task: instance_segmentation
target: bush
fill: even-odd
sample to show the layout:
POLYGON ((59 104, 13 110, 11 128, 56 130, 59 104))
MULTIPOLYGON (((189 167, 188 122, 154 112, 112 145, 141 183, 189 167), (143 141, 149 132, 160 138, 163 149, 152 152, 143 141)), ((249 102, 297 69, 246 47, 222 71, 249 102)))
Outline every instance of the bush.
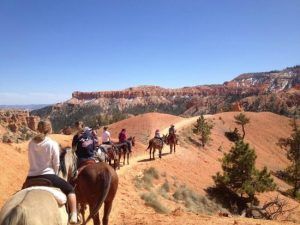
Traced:
POLYGON ((146 205, 152 207, 156 212, 165 214, 169 212, 169 210, 158 201, 157 196, 155 193, 151 192, 149 193, 145 193, 141 195, 141 197, 145 202, 146 205))
POLYGON ((235 142, 241 139, 242 138, 237 129, 236 127, 234 130, 235 131, 231 131, 225 132, 225 136, 227 137, 229 141, 235 142))
POLYGON ((183 201, 185 205, 190 211, 198 213, 206 213, 211 214, 220 211, 224 211, 224 209, 216 203, 212 201, 206 197, 198 194, 184 185, 181 185, 175 192, 173 195, 174 199, 178 201, 183 201))
POLYGON ((150 190, 153 185, 153 179, 159 179, 159 173, 154 167, 150 167, 150 168, 144 170, 143 173, 142 177, 140 177, 136 176, 134 180, 135 184, 136 187, 140 189, 140 188, 144 188, 150 190))

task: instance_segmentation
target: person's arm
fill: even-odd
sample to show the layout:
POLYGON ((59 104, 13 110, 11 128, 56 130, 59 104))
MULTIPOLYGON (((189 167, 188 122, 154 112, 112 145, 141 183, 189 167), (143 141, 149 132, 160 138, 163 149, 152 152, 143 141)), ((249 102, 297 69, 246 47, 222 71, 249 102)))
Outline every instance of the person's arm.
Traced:
POLYGON ((58 174, 59 171, 60 161, 59 159, 60 151, 59 145, 55 142, 54 142, 52 147, 53 155, 52 160, 52 164, 55 174, 58 174))

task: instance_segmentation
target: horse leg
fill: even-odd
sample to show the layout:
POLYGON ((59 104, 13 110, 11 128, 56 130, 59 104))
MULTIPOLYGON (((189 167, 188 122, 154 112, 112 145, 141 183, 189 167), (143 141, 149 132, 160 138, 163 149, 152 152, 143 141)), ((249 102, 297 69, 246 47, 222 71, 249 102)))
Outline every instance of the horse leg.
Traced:
POLYGON ((129 165, 129 155, 130 153, 128 151, 127 156, 127 165, 129 165))
POLYGON ((94 225, 100 225, 99 212, 97 212, 93 218, 93 221, 94 225))
POLYGON ((172 144, 170 142, 170 154, 172 154, 172 144))
POLYGON ((108 225, 108 221, 109 217, 112 207, 112 201, 107 201, 109 202, 105 202, 104 207, 104 209, 102 221, 102 225, 108 225))
POLYGON ((121 157, 122 155, 120 151, 118 155, 119 156, 118 159, 118 169, 120 169, 121 157))
POLYGON ((162 152, 162 149, 159 149, 159 158, 162 158, 162 154, 161 156, 162 152))
POLYGON ((82 223, 85 223, 85 207, 86 209, 85 205, 79 204, 79 208, 78 206, 79 210, 80 213, 82 218, 80 219, 82 219, 82 223))
POLYGON ((125 165, 126 157, 126 151, 124 149, 123 158, 123 165, 125 165))
POLYGON ((156 149, 154 147, 153 152, 153 160, 155 160, 155 153, 156 149))

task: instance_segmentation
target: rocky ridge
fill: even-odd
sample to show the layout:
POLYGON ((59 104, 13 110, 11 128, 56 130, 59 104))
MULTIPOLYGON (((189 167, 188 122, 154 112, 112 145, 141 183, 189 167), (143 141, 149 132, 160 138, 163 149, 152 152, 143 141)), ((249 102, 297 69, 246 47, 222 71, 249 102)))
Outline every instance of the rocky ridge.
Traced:
POLYGON ((36 133, 37 125, 40 119, 40 117, 38 116, 30 115, 28 110, 9 110, 5 109, 7 110, 0 110, 0 127, 1 125, 0 134, 0 141, 4 142, 9 143, 27 140, 31 137, 36 133))
POLYGON ((213 114, 218 112, 242 110, 249 111, 269 111, 288 116, 299 114, 300 96, 300 66, 295 66, 279 71, 274 71, 258 73, 250 73, 242 74, 230 81, 214 85, 201 85, 197 86, 172 89, 163 88, 158 86, 147 86, 131 87, 124 90, 116 91, 83 92, 77 91, 73 92, 71 100, 38 110, 33 110, 32 115, 38 115, 42 117, 48 117, 55 123, 53 128, 57 131, 67 126, 69 126, 77 120, 82 120, 92 126, 96 124, 104 125, 97 121, 96 117, 100 115, 116 114, 135 115, 148 112, 158 112, 167 113, 175 115, 192 116, 203 114, 213 114))

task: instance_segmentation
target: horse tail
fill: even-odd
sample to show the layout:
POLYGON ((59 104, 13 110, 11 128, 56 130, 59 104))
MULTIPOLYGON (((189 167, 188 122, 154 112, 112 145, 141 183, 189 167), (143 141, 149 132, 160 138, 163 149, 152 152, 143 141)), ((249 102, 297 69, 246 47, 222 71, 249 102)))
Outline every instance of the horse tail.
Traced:
POLYGON ((108 171, 110 170, 106 170, 106 171, 103 175, 105 176, 98 177, 98 182, 100 183, 99 192, 100 194, 97 202, 95 207, 91 212, 86 221, 81 225, 86 225, 90 219, 92 219, 99 211, 107 196, 110 189, 111 182, 112 178, 112 174, 108 171))
POLYGON ((65 160, 65 156, 67 152, 67 150, 65 149, 63 149, 60 154, 60 170, 65 178, 66 174, 67 175, 66 165, 65 160))
POLYGON ((2 222, 1 225, 26 225, 28 224, 26 218, 26 212, 24 208, 22 206, 18 205, 12 209, 6 216, 2 222))
POLYGON ((150 149, 151 145, 152 145, 152 141, 150 139, 149 144, 146 150, 150 149))

